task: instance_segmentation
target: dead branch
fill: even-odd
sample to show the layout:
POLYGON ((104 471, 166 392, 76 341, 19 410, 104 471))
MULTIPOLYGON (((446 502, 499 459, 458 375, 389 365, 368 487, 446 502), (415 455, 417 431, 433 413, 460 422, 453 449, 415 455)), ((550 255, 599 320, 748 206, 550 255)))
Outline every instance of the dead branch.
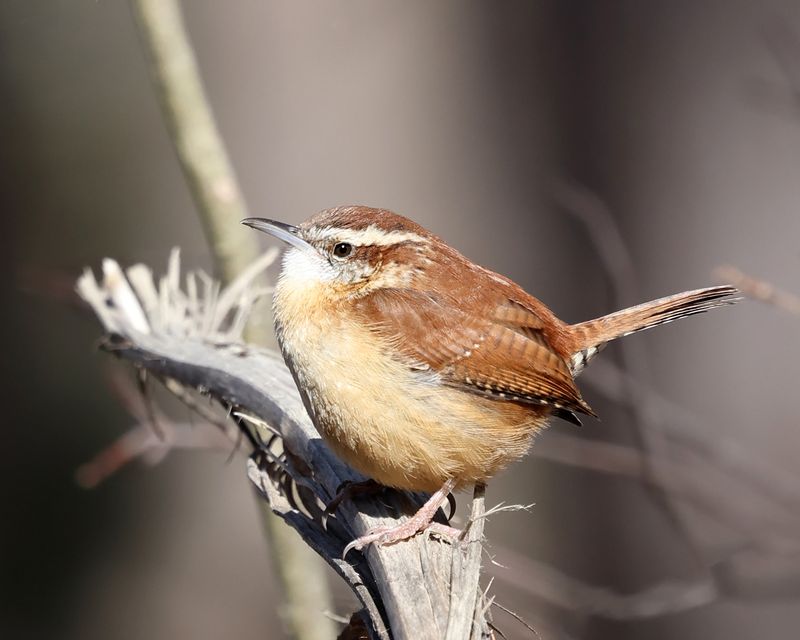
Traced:
POLYGON ((716 600, 718 594, 715 582, 708 580, 699 580, 695 582, 664 582, 632 594, 621 594, 608 589, 588 584, 565 574, 553 567, 516 553, 504 548, 500 554, 503 566, 492 566, 487 572, 539 600, 560 608, 585 615, 596 615, 611 619, 624 620, 640 619, 677 613, 706 605, 716 600))
MULTIPOLYGON (((480 570, 480 545, 484 519, 478 516, 470 525, 466 544, 452 544, 420 536, 404 543, 341 556, 346 544, 374 527, 394 523, 394 518, 405 512, 409 497, 391 494, 342 504, 325 529, 321 524, 322 505, 330 501, 342 483, 361 479, 333 455, 321 441, 306 412, 293 381, 281 358, 272 351, 243 345, 239 340, 240 323, 230 321, 250 299, 241 281, 230 285, 239 288, 240 296, 213 295, 197 297, 188 305, 189 298, 180 288, 178 254, 173 254, 169 274, 158 287, 144 276, 150 272, 141 266, 130 269, 126 275, 113 260, 104 261, 104 280, 100 284, 88 270, 78 282, 78 291, 96 312, 109 336, 103 348, 158 379, 177 381, 183 388, 197 390, 236 410, 257 416, 280 435, 280 453, 265 445, 248 459, 248 475, 273 512, 285 520, 347 583, 363 605, 372 638, 444 638, 448 628, 467 629, 470 638, 491 638, 484 595, 477 588, 480 570), (213 308, 222 299, 232 312, 222 314, 213 308), (208 321, 197 322, 198 315, 208 321)), ((483 512, 482 496, 476 496, 475 515, 483 512)), ((422 496, 410 496, 415 507, 421 505, 422 496)), ((166 432, 174 438, 174 424, 166 432)))
MULTIPOLYGON (((689 593, 702 593, 705 585, 714 585, 714 591, 722 596, 736 598, 759 597, 763 594, 794 595, 800 583, 800 500, 797 493, 798 474, 792 469, 785 469, 733 441, 708 440, 705 420, 657 394, 648 383, 646 355, 635 341, 621 343, 624 370, 606 361, 594 363, 586 379, 597 391, 631 410, 640 434, 640 449, 578 438, 554 432, 539 440, 532 455, 558 462, 604 473, 625 475, 653 488, 658 502, 697 561, 697 586, 672 584, 665 590, 648 591, 688 604, 695 601, 689 593), (739 545, 710 553, 696 542, 691 521, 675 508, 679 500, 742 536, 739 545)), ((631 258, 612 215, 599 197, 578 185, 560 185, 556 194, 558 205, 585 225, 616 296, 618 307, 633 301, 636 293, 636 280, 631 258)), ((736 285, 745 295, 800 316, 800 298, 727 265, 714 271, 716 278, 736 285)), ((651 611, 666 611, 644 592, 632 594, 623 606, 614 598, 599 598, 609 606, 596 608, 596 613, 610 617, 635 617, 640 603, 645 602, 651 611)), ((592 588, 576 583, 568 607, 574 610, 591 609, 592 588)), ((567 588, 575 581, 554 575, 554 582, 567 588)))
POLYGON ((748 275, 731 265, 726 265, 716 268, 715 273, 717 278, 731 282, 745 295, 751 298, 773 306, 796 316, 800 316, 800 296, 783 290, 764 280, 748 275))
MULTIPOLYGON (((615 308, 623 308, 638 301, 638 281, 632 256, 611 212, 602 199, 590 190, 578 184, 562 184, 557 186, 555 197, 561 209, 574 217, 584 225, 595 248, 613 291, 615 308)), ((675 535, 682 540, 696 562, 698 570, 703 571, 700 551, 694 541, 684 516, 671 501, 670 495, 662 490, 655 476, 656 472, 651 461, 665 457, 668 446, 665 433, 666 427, 659 414, 650 413, 646 404, 638 402, 637 388, 624 379, 625 396, 634 400, 627 405, 633 417, 634 433, 640 447, 644 453, 642 473, 650 477, 646 484, 655 505, 659 507, 672 525, 675 535)), ((641 344, 636 341, 622 341, 619 346, 625 368, 638 381, 648 381, 650 377, 649 359, 641 344)))

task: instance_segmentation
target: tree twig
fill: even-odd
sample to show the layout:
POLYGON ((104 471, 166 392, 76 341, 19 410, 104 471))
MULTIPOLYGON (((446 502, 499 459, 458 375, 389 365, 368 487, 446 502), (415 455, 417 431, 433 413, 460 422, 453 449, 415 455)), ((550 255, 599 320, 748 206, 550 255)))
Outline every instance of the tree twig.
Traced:
POLYGON ((230 282, 250 264, 259 251, 256 238, 242 229, 238 222, 247 216, 246 207, 204 91, 193 50, 187 35, 178 0, 133 0, 132 5, 139 27, 139 33, 149 60, 152 77, 157 89, 156 93, 182 168, 187 179, 223 282, 230 282))
POLYGON ((773 306, 796 316, 800 316, 800 296, 781 289, 773 284, 746 274, 734 266, 726 265, 717 268, 714 272, 716 277, 729 282, 737 287, 746 296, 773 306))
MULTIPOLYGON (((237 223, 248 215, 245 203, 202 85, 195 56, 186 31, 178 0, 131 0, 142 42, 147 53, 158 99, 181 165, 193 197, 222 282, 229 283, 256 261, 259 251, 257 239, 237 223)), ((264 521, 273 563, 278 570, 286 603, 286 620, 293 635, 300 640, 326 640, 334 635, 335 625, 328 618, 307 615, 311 606, 330 608, 332 602, 325 573, 320 563, 291 532, 266 511, 264 521)), ((263 324, 248 326, 248 340, 268 345, 270 338, 263 324)))
MULTIPOLYGON (((596 250, 613 290, 616 308, 622 308, 636 302, 638 295, 638 282, 632 256, 616 223, 607 206, 595 193, 577 184, 560 184, 556 192, 556 200, 563 210, 578 219, 585 227, 596 250)), ((645 453, 643 471, 647 475, 653 475, 657 472, 651 465, 654 460, 665 457, 668 449, 662 416, 650 412, 648 405, 635 401, 628 404, 634 423, 635 434, 639 445, 645 453)), ((687 521, 671 501, 669 495, 663 491, 654 477, 646 485, 655 504, 659 507, 689 551, 698 571, 705 571, 700 551, 691 535, 687 521)), ((619 344, 625 368, 639 381, 646 381, 650 379, 649 359, 641 344, 636 341, 623 341, 619 344)), ((626 396, 638 401, 637 388, 627 384, 626 396)))
POLYGON ((505 564, 514 568, 494 567, 489 570, 495 577, 515 586, 526 593, 540 600, 563 609, 587 615, 598 615, 609 619, 624 620, 642 619, 689 610, 709 604, 717 599, 717 588, 713 581, 702 579, 692 582, 664 582, 631 594, 623 594, 601 587, 588 584, 567 575, 551 566, 513 552, 505 548, 502 553, 505 564))

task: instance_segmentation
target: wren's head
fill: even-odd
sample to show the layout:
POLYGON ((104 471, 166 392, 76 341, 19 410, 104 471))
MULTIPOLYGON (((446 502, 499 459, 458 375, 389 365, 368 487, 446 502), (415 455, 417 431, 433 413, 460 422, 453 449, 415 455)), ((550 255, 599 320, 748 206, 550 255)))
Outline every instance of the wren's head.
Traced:
POLYGON ((359 295, 377 287, 409 287, 429 263, 434 236, 411 220, 386 210, 359 206, 326 209, 297 227, 261 218, 247 218, 242 223, 281 239, 291 245, 284 257, 281 278, 290 280, 293 287, 304 288, 325 285, 327 289, 340 295, 359 295))

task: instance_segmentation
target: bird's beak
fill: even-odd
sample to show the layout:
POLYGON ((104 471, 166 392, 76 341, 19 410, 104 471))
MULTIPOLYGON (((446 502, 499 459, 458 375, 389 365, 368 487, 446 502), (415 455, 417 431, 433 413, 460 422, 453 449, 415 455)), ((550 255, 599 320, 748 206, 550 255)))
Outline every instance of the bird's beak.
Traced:
POLYGON ((262 218, 246 218, 241 221, 242 224, 271 235, 290 244, 302 250, 312 250, 315 248, 300 236, 300 228, 295 226, 284 223, 262 218))

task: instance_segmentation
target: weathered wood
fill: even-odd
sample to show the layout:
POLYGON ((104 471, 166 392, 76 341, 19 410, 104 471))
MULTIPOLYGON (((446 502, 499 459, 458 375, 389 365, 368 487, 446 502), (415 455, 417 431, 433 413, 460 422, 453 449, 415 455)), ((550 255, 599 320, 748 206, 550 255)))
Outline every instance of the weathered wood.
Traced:
MULTIPOLYGON (((394 492, 343 502, 325 529, 321 520, 321 506, 331 501, 341 483, 363 479, 335 457, 322 442, 304 407, 291 376, 278 353, 241 344, 234 333, 226 333, 224 320, 201 300, 185 305, 175 277, 162 279, 157 305, 151 288, 142 282, 142 268, 133 271, 135 284, 132 288, 118 266, 110 261, 104 264, 105 280, 101 286, 88 271, 77 284, 80 295, 91 304, 109 335, 103 348, 158 377, 205 393, 235 410, 256 416, 281 436, 282 454, 270 449, 254 453, 248 461, 248 475, 272 509, 300 534, 306 543, 328 562, 357 595, 369 620, 371 637, 382 639, 492 638, 485 610, 485 599, 479 588, 483 504, 482 493, 477 493, 472 520, 464 540, 454 544, 421 534, 411 540, 380 548, 371 545, 363 553, 352 550, 344 560, 341 552, 352 539, 378 526, 396 524, 396 518, 421 505, 425 497, 394 492), (200 335, 185 328, 199 324, 188 317, 194 312, 217 317, 200 335), (136 292, 148 291, 141 305, 136 292)), ((223 315, 236 317, 235 308, 223 315)), ((245 305, 253 300, 245 295, 245 305)))

